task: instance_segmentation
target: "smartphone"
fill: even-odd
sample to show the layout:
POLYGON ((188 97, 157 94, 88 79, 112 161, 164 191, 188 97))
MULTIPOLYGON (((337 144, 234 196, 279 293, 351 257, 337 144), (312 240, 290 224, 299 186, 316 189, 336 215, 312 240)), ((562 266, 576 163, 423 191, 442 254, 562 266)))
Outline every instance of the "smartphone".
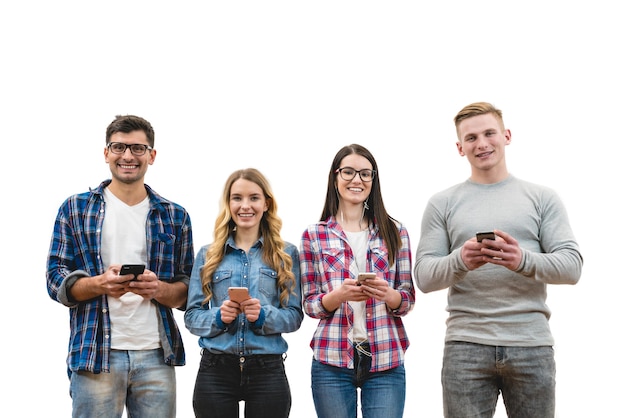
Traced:
POLYGON ((376 274, 373 272, 360 272, 357 277, 357 285, 359 285, 360 286, 365 280, 370 279, 376 279, 376 274))
POLYGON ((482 242, 483 239, 496 240, 496 236, 495 236, 494 232, 479 232, 476 234, 476 238, 478 242, 482 242))
POLYGON ((134 276, 135 277, 131 280, 137 280, 138 275, 143 273, 145 269, 145 265, 141 264, 124 264, 121 268, 119 274, 120 275, 124 275, 133 274, 134 276))
POLYGON ((229 287, 228 289, 229 299, 235 302, 240 303, 248 299, 250 299, 250 294, 249 296, 248 288, 244 287, 229 287))

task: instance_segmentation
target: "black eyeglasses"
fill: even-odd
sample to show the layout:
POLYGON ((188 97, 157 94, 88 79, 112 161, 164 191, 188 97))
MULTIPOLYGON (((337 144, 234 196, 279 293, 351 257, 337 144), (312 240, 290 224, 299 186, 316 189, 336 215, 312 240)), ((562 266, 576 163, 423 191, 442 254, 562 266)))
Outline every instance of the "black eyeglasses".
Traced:
POLYGON ((339 173, 342 179, 346 181, 350 181, 355 178, 358 173, 360 178, 363 182, 371 182, 376 174, 376 170, 368 169, 356 170, 351 167, 345 167, 339 168, 334 173, 339 173))
POLYGON ((127 144, 119 142, 111 142, 106 146, 115 154, 125 154, 126 149, 130 149, 132 154, 136 156, 140 156, 145 155, 146 151, 150 151, 154 148, 143 144, 127 144))

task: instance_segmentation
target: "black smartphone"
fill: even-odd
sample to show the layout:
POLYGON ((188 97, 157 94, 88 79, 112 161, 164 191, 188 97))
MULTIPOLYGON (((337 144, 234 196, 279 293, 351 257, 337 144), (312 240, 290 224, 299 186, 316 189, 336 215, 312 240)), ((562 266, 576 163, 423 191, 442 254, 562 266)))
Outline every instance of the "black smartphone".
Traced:
POLYGON ((483 239, 497 240, 496 239, 494 232, 479 232, 477 233, 476 234, 476 238, 478 242, 482 242, 483 239))
POLYGON ((133 274, 134 276, 135 277, 131 280, 137 280, 138 275, 143 273, 145 269, 145 265, 141 264, 124 264, 121 268, 119 274, 120 275, 124 275, 133 274))

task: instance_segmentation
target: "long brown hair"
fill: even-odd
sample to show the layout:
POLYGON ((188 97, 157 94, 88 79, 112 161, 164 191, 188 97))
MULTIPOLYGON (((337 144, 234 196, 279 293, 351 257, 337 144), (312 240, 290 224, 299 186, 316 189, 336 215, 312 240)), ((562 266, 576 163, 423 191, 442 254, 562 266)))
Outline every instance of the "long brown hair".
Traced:
POLYGON ((396 223, 397 221, 388 214, 385 208, 382 197, 379 179, 380 175, 377 164, 371 152, 364 147, 358 144, 353 144, 342 147, 337 153, 334 158, 329 171, 326 199, 320 220, 324 221, 331 216, 336 216, 339 208, 339 197, 336 191, 336 179, 338 175, 336 171, 340 166, 342 160, 347 156, 353 154, 359 155, 365 157, 371 164, 376 173, 372 181, 371 191, 366 203, 364 218, 370 223, 378 223, 380 234, 388 249, 389 257, 389 263, 393 264, 397 253, 401 247, 401 238, 396 223))
POLYGON ((206 252, 206 260, 201 272, 202 288, 205 295, 204 303, 208 303, 212 296, 211 282, 212 277, 225 255, 225 244, 227 240, 236 230, 236 225, 231 216, 229 204, 232 184, 239 179, 245 179, 258 185, 262 190, 267 201, 268 209, 264 213, 260 223, 260 234, 263 238, 263 261, 277 272, 281 306, 286 305, 288 297, 295 287, 295 277, 292 271, 293 264, 290 256, 284 251, 285 243, 280 236, 282 221, 277 214, 277 205, 268 181, 259 171, 253 168, 249 168, 234 171, 226 181, 220 203, 220 210, 215 222, 214 233, 214 240, 206 252))

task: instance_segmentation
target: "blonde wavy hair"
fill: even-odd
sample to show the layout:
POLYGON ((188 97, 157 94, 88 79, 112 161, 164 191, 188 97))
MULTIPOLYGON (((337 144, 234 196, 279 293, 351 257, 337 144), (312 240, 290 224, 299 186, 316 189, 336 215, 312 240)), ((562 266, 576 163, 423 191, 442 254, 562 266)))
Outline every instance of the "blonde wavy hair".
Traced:
POLYGON ((226 181, 220 203, 220 210, 215 222, 214 233, 214 240, 206 252, 206 261, 201 271, 202 289, 205 296, 204 303, 208 303, 213 294, 211 287, 212 277, 225 255, 225 243, 232 234, 236 234, 236 225, 231 216, 229 203, 232 185, 239 179, 245 179, 258 185, 262 190, 267 201, 268 209, 264 213, 260 223, 260 234, 263 238, 263 260, 266 264, 277 272, 278 280, 277 284, 280 292, 280 304, 285 307, 290 294, 295 294, 295 276, 291 269, 293 265, 291 257, 284 251, 285 243, 282 239, 280 233, 282 226, 282 221, 277 214, 277 206, 269 182, 257 169, 251 168, 234 171, 226 181))

